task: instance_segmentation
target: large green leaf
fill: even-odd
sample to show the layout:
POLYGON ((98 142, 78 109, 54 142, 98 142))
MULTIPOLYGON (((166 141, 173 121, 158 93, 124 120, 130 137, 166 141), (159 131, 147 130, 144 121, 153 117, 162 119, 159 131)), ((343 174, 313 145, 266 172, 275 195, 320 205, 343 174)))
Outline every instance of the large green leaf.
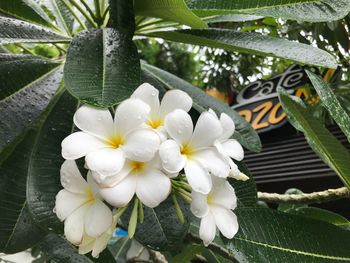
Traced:
POLYGON ((57 33, 46 28, 25 22, 15 19, 4 17, 0 17, 0 45, 4 44, 13 43, 46 43, 65 42, 69 42, 70 38, 60 35, 57 33))
POLYGON ((133 5, 133 1, 115 0, 109 0, 110 8, 109 6, 110 12, 110 18, 112 21, 113 27, 129 36, 131 38, 133 37, 135 29, 135 18, 133 5))
POLYGON ((279 98, 290 122, 295 128, 303 132, 308 142, 315 152, 336 172, 347 187, 350 187, 350 154, 346 148, 323 126, 323 124, 313 117, 309 112, 300 98, 292 97, 284 90, 281 88, 278 90, 279 94, 279 98))
POLYGON ((45 12, 44 12, 36 1, 32 0, 1 0, 0 3, 0 13, 6 14, 16 18, 19 19, 44 25, 49 25, 48 20, 49 22, 49 19, 45 12))
POLYGON ((285 212, 310 218, 317 220, 324 221, 346 229, 350 230, 350 222, 344 217, 340 215, 333 212, 315 207, 297 207, 299 208, 289 209, 285 211, 285 212))
POLYGON ((39 245, 41 251, 46 255, 48 259, 52 260, 56 263, 90 263, 94 262, 101 263, 116 263, 113 257, 107 249, 102 252, 97 259, 93 258, 88 255, 80 255, 75 247, 69 243, 62 237, 56 234, 50 233, 45 238, 39 245))
POLYGON ((34 224, 26 205, 26 184, 29 161, 35 135, 35 131, 29 131, 26 137, 14 148, 12 152, 0 165, 0 242, 0 251, 7 253, 16 253, 31 247, 37 243, 44 235, 44 231, 34 224))
MULTIPOLYGON (((158 250, 164 250, 168 248, 181 246, 181 242, 187 233, 190 223, 190 213, 188 205, 180 198, 177 199, 184 215, 185 223, 181 224, 177 215, 176 210, 171 198, 169 198, 153 209, 144 206, 144 222, 138 224, 136 230, 134 238, 143 245, 158 250)), ((133 206, 131 204, 121 217, 122 223, 127 229, 133 206)))
POLYGON ((2 150, 39 117, 45 109, 58 88, 62 77, 62 68, 57 64, 44 59, 40 59, 33 57, 20 55, 0 54, 0 114, 5 117, 0 119, 0 152, 2 150))
POLYGON ((332 68, 337 68, 337 63, 334 57, 327 52, 309 45, 290 41, 286 39, 277 38, 263 35, 258 33, 250 32, 240 32, 228 29, 214 29, 194 30, 164 31, 147 34, 148 36, 159 37, 167 40, 216 48, 221 48, 226 50, 268 56, 283 58, 301 63, 332 68))
POLYGON ((71 94, 81 100, 82 102, 102 107, 108 107, 118 103, 130 96, 135 89, 140 83, 140 64, 136 47, 129 36, 114 29, 109 29, 89 31, 81 33, 74 38, 68 51, 64 72, 65 85, 71 94))
MULTIPOLYGON (((350 232, 330 224, 324 222, 289 214, 266 208, 241 208, 234 211, 238 218, 239 226, 239 230, 235 237, 231 240, 216 238, 214 242, 217 246, 221 247, 230 255, 234 257, 240 262, 267 262, 271 263, 308 262, 318 263, 341 262, 350 262, 350 232)), ((194 235, 198 235, 198 226, 192 228, 194 235)))
POLYGON ((135 7, 135 12, 137 15, 155 17, 177 22, 190 26, 193 28, 205 28, 207 27, 206 23, 197 16, 191 12, 191 11, 187 6, 185 0, 136 0, 134 5, 135 7))
POLYGON ((145 63, 142 63, 142 67, 143 71, 144 71, 164 85, 166 89, 179 89, 184 91, 192 97, 193 101, 193 106, 196 110, 200 112, 208 110, 210 108, 220 114, 224 112, 230 116, 234 121, 236 126, 236 130, 234 136, 237 140, 238 139, 243 146, 248 149, 257 152, 261 150, 261 143, 259 138, 256 132, 249 123, 247 123, 245 119, 227 105, 219 101, 208 95, 198 88, 183 80, 167 72, 153 66, 149 65, 145 63))
POLYGON ((325 106, 332 117, 336 122, 346 136, 350 143, 350 117, 338 100, 336 96, 328 84, 320 77, 310 71, 306 71, 309 78, 315 89, 320 97, 323 105, 325 106))
POLYGON ((58 99, 45 121, 36 140, 30 163, 27 186, 27 197, 28 205, 35 221, 43 227, 56 229, 60 229, 62 225, 53 211, 55 204, 55 198, 57 194, 62 187, 60 181, 60 168, 64 160, 61 156, 61 141, 72 132, 72 122, 73 116, 78 104, 77 100, 70 96, 68 92, 64 92, 58 99))
POLYGON ((237 13, 243 13, 262 16, 269 16, 294 20, 316 22, 338 20, 346 16, 350 11, 350 2, 347 0, 340 0, 336 1, 332 0, 281 0, 278 1, 274 0, 252 0, 248 1, 242 0, 237 1, 225 0, 201 1, 203 0, 188 0, 188 6, 193 12, 201 16, 237 13))

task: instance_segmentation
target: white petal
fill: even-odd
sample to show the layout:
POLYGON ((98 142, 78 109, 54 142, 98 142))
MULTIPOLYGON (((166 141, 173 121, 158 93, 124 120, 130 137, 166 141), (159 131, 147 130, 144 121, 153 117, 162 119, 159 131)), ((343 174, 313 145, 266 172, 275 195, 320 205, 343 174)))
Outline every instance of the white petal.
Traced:
POLYGON ((93 248, 95 240, 96 239, 88 236, 89 235, 84 234, 82 240, 81 244, 79 246, 79 254, 85 254, 90 252, 93 248))
POLYGON ((62 165, 60 170, 60 174, 61 184, 64 188, 70 192, 75 193, 85 194, 88 188, 88 185, 81 175, 81 174, 75 162, 75 161, 70 160, 66 160, 62 165))
POLYGON ((92 256, 96 258, 98 258, 99 254, 107 247, 108 243, 108 242, 111 238, 111 234, 107 233, 105 233, 103 234, 95 240, 92 251, 92 256))
POLYGON ((122 148, 127 158, 131 160, 142 162, 148 161, 152 159, 159 148, 160 143, 160 139, 157 133, 150 129, 139 129, 132 132, 126 137, 125 142, 122 148))
POLYGON ((169 113, 177 109, 181 109, 187 112, 191 109, 192 105, 192 100, 190 96, 186 93, 180 90, 171 90, 167 92, 166 92, 162 100, 160 107, 160 113, 162 117, 164 117, 169 113))
POLYGON ((188 182, 194 191, 204 194, 208 194, 210 191, 212 187, 212 183, 211 178, 209 174, 198 162, 190 160, 188 160, 184 168, 185 172, 188 182))
POLYGON ((178 109, 172 112, 166 116, 165 121, 165 128, 172 139, 173 139, 181 145, 185 145, 186 144, 190 141, 193 131, 193 125, 192 120, 190 116, 186 111, 178 109))
POLYGON ((127 99, 118 106, 116 110, 114 122, 116 131, 124 138, 130 132, 141 126, 145 121, 150 111, 150 107, 146 103, 139 99, 127 99))
POLYGON ((74 115, 73 119, 76 126, 81 130, 91 135, 98 137, 102 139, 106 139, 114 135, 114 130, 113 119, 111 114, 108 109, 100 109, 89 106, 83 105, 85 106, 80 107, 74 115))
MULTIPOLYGON (((235 178, 233 177, 237 177, 236 179, 239 180, 241 179, 237 179, 239 175, 240 173, 240 172, 237 165, 231 160, 233 159, 228 158, 228 159, 230 166, 230 175, 228 176, 235 178)), ((248 179, 249 179, 249 177, 245 178, 248 179)), ((244 178, 243 176, 242 178, 244 178)))
POLYGON ((153 208, 159 205, 163 201, 167 198, 170 193, 171 189, 171 183, 169 178, 164 174, 158 170, 153 169, 138 175, 138 180, 136 190, 136 194, 142 203, 147 206, 153 208))
POLYGON ((86 234, 90 236, 95 238, 99 236, 106 231, 111 225, 113 216, 111 211, 102 201, 96 200, 93 204, 88 210, 85 217, 85 230, 86 234))
POLYGON ((92 176, 97 183, 100 187, 112 187, 117 184, 121 181, 129 174, 132 169, 133 168, 126 164, 125 164, 122 169, 122 170, 115 174, 108 176, 102 175, 96 172, 93 172, 92 170, 92 176))
POLYGON ((148 83, 143 83, 137 88, 131 96, 132 97, 130 98, 139 99, 143 101, 150 106, 150 112, 149 114, 151 118, 155 118, 158 117, 159 113, 160 104, 159 99, 159 91, 151 85, 148 83))
POLYGON ((227 180, 221 178, 213 177, 212 178, 213 186, 210 194, 211 198, 211 203, 217 205, 217 206, 221 206, 227 209, 235 209, 237 205, 237 200, 235 192, 233 187, 229 184, 227 180))
POLYGON ((191 143, 192 147, 197 148, 195 149, 206 147, 213 146, 215 140, 216 140, 221 136, 222 132, 222 128, 220 123, 218 119, 212 114, 208 112, 203 112, 200 116, 196 124, 191 141, 191 143))
POLYGON ((214 240, 216 233, 216 227, 214 218, 212 214, 208 212, 207 216, 203 217, 201 220, 199 233, 200 237, 203 241, 204 245, 207 246, 214 240))
POLYGON ((111 205, 115 207, 123 207, 127 205, 133 197, 135 193, 136 189, 137 180, 137 176, 130 174, 123 180, 114 186, 110 188, 101 188, 100 191, 101 196, 111 205))
POLYGON ((202 150, 195 152, 193 159, 200 163, 203 168, 207 170, 211 174, 220 177, 226 177, 229 175, 230 169, 228 161, 223 158, 217 151, 216 148, 207 148, 209 149, 202 150))
POLYGON ((197 217, 201 218, 207 216, 209 211, 209 208, 207 202, 207 195, 202 194, 194 191, 192 191, 191 196, 192 194, 191 210, 193 214, 197 217))
POLYGON ((73 244, 76 245, 80 244, 82 241, 84 230, 84 218, 87 212, 91 205, 91 203, 88 203, 78 209, 73 213, 65 220, 64 227, 64 232, 67 239, 69 241, 73 244))
POLYGON ((64 189, 60 190, 56 196, 55 211, 58 218, 62 221, 64 220, 76 210, 83 205, 88 202, 88 200, 86 194, 82 194, 72 193, 64 189))
POLYGON ((239 161, 243 160, 244 156, 244 151, 242 147, 238 141, 234 139, 230 139, 222 143, 222 146, 226 154, 232 158, 238 161, 239 161))
POLYGON ((215 223, 218 228, 223 235, 228 239, 232 239, 234 236, 238 231, 239 227, 236 215, 230 210, 219 206, 211 206, 211 211, 215 219, 215 223))
POLYGON ((179 144, 173 140, 167 140, 160 145, 159 150, 159 154, 163 167, 167 172, 172 173, 176 173, 180 171, 184 168, 186 162, 186 158, 185 157, 181 155, 180 148, 179 144))
POLYGON ((223 132, 221 136, 220 135, 220 139, 224 139, 223 140, 230 138, 233 134, 235 130, 235 125, 231 117, 224 113, 222 113, 220 117, 220 122, 222 126, 223 130, 223 132))
POLYGON ((63 140, 61 145, 62 147, 62 154, 63 158, 70 160, 72 160, 80 158, 94 151, 108 147, 108 145, 103 141, 93 136, 83 132, 75 132, 67 137, 63 140))
POLYGON ((125 161, 125 159, 123 151, 119 148, 115 149, 111 148, 106 148, 87 154, 85 159, 86 163, 90 170, 97 172, 103 176, 109 176, 117 173, 123 168, 125 161))
POLYGON ((155 130, 159 136, 160 137, 160 141, 163 142, 166 140, 167 140, 168 136, 167 132, 164 126, 160 126, 156 129, 155 130))

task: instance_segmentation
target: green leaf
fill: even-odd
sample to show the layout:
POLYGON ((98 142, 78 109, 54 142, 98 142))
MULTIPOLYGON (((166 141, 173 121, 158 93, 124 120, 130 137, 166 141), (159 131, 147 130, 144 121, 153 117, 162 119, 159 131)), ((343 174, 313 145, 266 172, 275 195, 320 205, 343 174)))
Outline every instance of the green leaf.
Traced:
POLYGON ((0 152, 30 125, 35 122, 45 109, 54 95, 60 84, 62 77, 62 68, 56 63, 30 56, 22 55, 0 54, 0 114, 7 117, 0 119, 0 152))
POLYGON ((31 247, 37 243, 45 234, 44 231, 34 224, 27 207, 26 202, 26 184, 29 161, 34 139, 36 134, 35 131, 29 131, 24 139, 14 148, 12 153, 0 164, 0 227, 0 251, 6 253, 14 253, 22 251, 31 247))
POLYGON ((208 249, 206 249, 203 253, 203 255, 207 261, 207 262, 214 263, 231 263, 233 262, 229 260, 208 249))
POLYGON ((131 39, 133 35, 135 30, 135 18, 133 5, 133 1, 115 0, 111 0, 109 1, 110 5, 110 17, 113 23, 113 27, 127 35, 128 35, 131 39))
POLYGON ((18 19, 43 25, 49 25, 51 24, 47 21, 51 20, 49 18, 42 9, 39 5, 38 3, 33 0, 1 0, 0 3, 0 13, 6 14, 18 19))
POLYGON ((0 45, 4 44, 13 43, 46 43, 65 42, 69 42, 70 38, 58 34, 50 30, 43 27, 32 24, 15 19, 3 17, 0 17, 0 45))
POLYGON ((347 187, 350 187, 350 155, 348 151, 323 125, 323 124, 313 117, 309 112, 300 98, 292 97, 284 90, 282 88, 278 89, 279 97, 283 108, 291 124, 297 129, 303 132, 309 144, 318 155, 336 172, 347 187))
MULTIPOLYGON (((281 262, 286 263, 293 262, 315 262, 319 263, 340 262, 350 262, 350 232, 328 223, 264 208, 241 208, 234 211, 237 215, 240 229, 234 238, 230 240, 224 238, 221 240, 218 236, 213 243, 225 250, 230 255, 234 257, 240 262, 281 262)), ((192 228, 194 235, 198 235, 198 226, 192 228)))
POLYGON ((261 16, 269 16, 277 18, 282 18, 294 20, 316 22, 338 20, 346 16, 350 11, 350 3, 346 0, 340 0, 336 1, 332 0, 281 0, 277 1, 265 0, 262 1, 258 0, 242 1, 220 0, 209 1, 195 0, 188 0, 188 6, 197 15, 202 16, 237 13, 243 13, 261 16))
POLYGON ((279 38, 272 37, 253 32, 240 32, 229 29, 213 29, 195 30, 187 30, 167 31, 157 32, 146 34, 149 36, 162 38, 166 40, 191 44, 216 48, 221 48, 227 50, 259 55, 275 57, 286 59, 305 64, 333 68, 337 68, 337 63, 334 57, 325 51, 312 46, 279 38))
POLYGON ((62 224, 58 219, 56 215, 53 211, 55 204, 55 198, 57 194, 62 187, 60 181, 60 168, 64 160, 61 156, 61 141, 72 132, 72 122, 73 116, 78 104, 77 100, 70 96, 67 91, 55 99, 58 100, 47 117, 42 127, 36 140, 32 155, 28 174, 27 191, 27 197, 28 205, 35 221, 43 227, 48 228, 52 228, 56 230, 61 230, 62 224))
POLYGON ((64 71, 64 77, 66 86, 69 92, 83 102, 101 107, 108 107, 116 104, 129 97, 135 89, 140 83, 140 64, 136 47, 132 41, 128 36, 116 30, 109 28, 109 29, 89 31, 82 32, 74 38, 69 48, 64 71))
POLYGON ((134 7, 136 15, 145 16, 155 17, 177 22, 181 24, 187 25, 193 28, 206 28, 207 24, 194 14, 191 11, 187 6, 185 0, 134 0, 134 7))
POLYGON ((188 245, 180 253, 174 257, 172 262, 175 263, 187 263, 191 262, 191 260, 195 259, 196 255, 201 253, 205 248, 204 246, 200 245, 188 245))
POLYGON ((336 122, 346 136, 350 143, 350 117, 343 107, 341 105, 336 96, 328 84, 320 77, 310 71, 306 71, 309 78, 314 87, 318 94, 324 106, 325 106, 332 117, 336 122))
POLYGON ((350 222, 344 217, 340 215, 330 211, 314 207, 297 207, 299 208, 289 209, 285 211, 285 212, 306 217, 317 220, 324 221, 337 226, 345 229, 350 230, 350 222))
MULTIPOLYGON (((185 204, 183 200, 179 198, 178 201, 183 211, 185 220, 184 224, 181 224, 176 214, 175 208, 170 197, 154 209, 144 206, 144 220, 143 224, 138 224, 136 230, 134 238, 143 245, 158 250, 164 250, 173 247, 180 246, 182 240, 187 233, 189 227, 190 213, 188 205, 185 204)), ((123 214, 121 218, 123 225, 127 229, 133 206, 129 205, 128 209, 123 214)))
POLYGON ((256 132, 249 123, 235 111, 227 105, 217 100, 203 92, 202 90, 179 78, 172 74, 150 65, 142 62, 142 68, 144 72, 151 76, 164 86, 167 90, 175 89, 179 89, 184 91, 192 97, 193 101, 193 106, 197 111, 202 112, 208 110, 209 108, 213 109, 216 113, 220 114, 224 112, 230 116, 235 123, 236 129, 234 136, 244 147, 250 150, 257 152, 261 150, 261 143, 259 138, 256 132))
POLYGON ((255 182, 253 177, 250 173, 247 167, 243 161, 241 162, 237 162, 238 167, 240 171, 249 177, 249 180, 243 181, 237 180, 233 178, 228 178, 229 182, 233 187, 235 191, 236 197, 237 195, 238 205, 240 207, 242 206, 247 207, 256 206, 258 200, 257 199, 257 191, 255 182))
POLYGON ((62 237, 58 235, 52 233, 47 235, 43 241, 39 245, 40 249, 48 258, 48 259, 52 260, 56 263, 90 263, 94 262, 103 263, 116 263, 116 262, 111 254, 107 249, 102 252, 99 256, 99 258, 95 259, 87 255, 80 255, 75 247, 69 243, 62 237))
POLYGON ((227 14, 229 15, 224 15, 216 16, 205 19, 204 20, 208 23, 213 23, 230 22, 239 22, 252 21, 257 20, 263 18, 262 16, 249 15, 241 14, 227 14))

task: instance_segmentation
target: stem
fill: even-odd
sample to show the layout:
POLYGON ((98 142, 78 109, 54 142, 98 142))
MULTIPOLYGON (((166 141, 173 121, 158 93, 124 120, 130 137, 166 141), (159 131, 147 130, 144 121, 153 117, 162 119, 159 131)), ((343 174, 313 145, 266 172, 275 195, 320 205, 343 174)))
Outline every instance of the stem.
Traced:
POLYGON ((22 51, 24 51, 32 55, 36 56, 36 54, 31 50, 22 45, 23 44, 16 43, 15 45, 20 48, 24 50, 22 51))
POLYGON ((80 0, 80 1, 84 6, 85 8, 93 19, 96 20, 97 17, 95 15, 89 6, 84 0, 80 0))
MULTIPOLYGON (((220 246, 215 244, 216 243, 210 243, 207 248, 220 255, 225 258, 230 260, 230 262, 239 263, 235 257, 231 254, 230 255, 229 251, 224 248, 220 246)), ((186 235, 186 239, 190 241, 198 244, 202 244, 202 240, 198 237, 191 234, 186 235)))
POLYGON ((265 201, 271 203, 303 203, 307 204, 327 202, 344 198, 350 198, 350 190, 346 187, 340 187, 342 188, 324 190, 324 191, 310 193, 296 194, 284 194, 272 193, 258 192, 258 200, 265 201))
POLYGON ((85 24, 86 23, 83 23, 79 17, 75 12, 71 5, 66 1, 68 0, 62 0, 62 1, 64 4, 75 18, 84 30, 87 30, 87 28, 85 24))
POLYGON ((101 20, 102 15, 101 12, 99 0, 94 0, 95 6, 95 15, 96 13, 95 17, 99 20, 101 20))
POLYGON ((81 7, 75 0, 69 0, 71 4, 75 6, 78 10, 86 19, 91 25, 91 26, 95 28, 96 26, 96 25, 92 19, 81 7))

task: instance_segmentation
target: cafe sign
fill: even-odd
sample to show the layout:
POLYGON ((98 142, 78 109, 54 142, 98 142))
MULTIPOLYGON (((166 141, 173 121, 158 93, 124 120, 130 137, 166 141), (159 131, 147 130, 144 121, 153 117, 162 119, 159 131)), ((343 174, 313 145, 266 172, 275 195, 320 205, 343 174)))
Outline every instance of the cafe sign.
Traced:
MULTIPOLYGON (((235 101, 232 107, 234 109, 250 123, 259 133, 268 131, 280 127, 286 123, 286 115, 283 111, 278 98, 277 89, 278 87, 282 87, 288 91, 289 93, 302 98, 308 97, 308 93, 306 86, 309 82, 307 75, 303 68, 298 65, 291 65, 284 73, 275 76, 267 80, 259 80, 252 83, 239 92, 236 96, 235 101)), ((310 69, 315 72, 317 69, 310 69)))

